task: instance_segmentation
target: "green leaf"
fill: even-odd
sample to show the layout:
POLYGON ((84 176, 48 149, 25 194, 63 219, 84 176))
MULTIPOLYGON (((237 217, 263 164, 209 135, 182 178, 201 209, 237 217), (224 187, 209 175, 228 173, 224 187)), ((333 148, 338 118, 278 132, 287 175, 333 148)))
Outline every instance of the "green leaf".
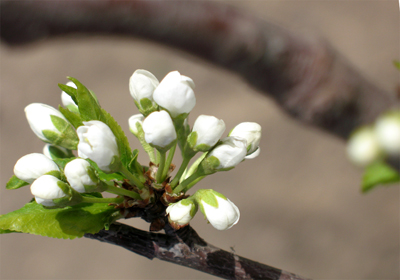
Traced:
POLYGON ((75 159, 76 159, 76 157, 72 157, 70 158, 61 158, 53 159, 54 162, 60 167, 62 168, 60 169, 64 169, 66 164, 71 161, 75 159))
POLYGON ((9 180, 6 185, 6 189, 10 189, 9 190, 13 189, 17 189, 23 187, 27 185, 29 185, 29 183, 22 180, 18 178, 14 175, 9 179, 9 180))
POLYGON ((122 181, 125 177, 118 173, 110 173, 112 174, 105 173, 101 170, 95 162, 89 159, 86 159, 96 171, 100 179, 104 181, 112 181, 110 180, 122 181))
POLYGON ((70 123, 76 128, 83 125, 82 120, 79 114, 74 112, 71 112, 70 110, 63 108, 60 104, 59 109, 59 110, 70 123))
POLYGON ((59 88, 63 91, 67 93, 69 95, 70 95, 74 102, 77 104, 77 89, 73 88, 73 87, 62 84, 58 84, 59 88))
POLYGON ((81 237, 86 233, 96 233, 117 219, 119 211, 105 203, 97 203, 91 204, 83 203, 75 206, 62 208, 51 209, 47 209, 41 205, 34 202, 30 202, 20 209, 10 213, 0 216, 0 230, 5 231, 14 231, 27 233, 55 238, 72 239, 81 237))
POLYGON ((383 162, 378 162, 371 165, 366 168, 362 180, 362 185, 361 192, 365 193, 380 185, 391 184, 400 181, 400 176, 398 171, 397 171, 387 164, 383 162))
POLYGON ((393 61, 394 66, 400 71, 400 61, 394 60, 396 61, 393 61))
POLYGON ((0 234, 13 233, 20 233, 16 231, 7 230, 4 230, 0 229, 0 234))
POLYGON ((101 109, 97 101, 86 87, 80 83, 77 79, 70 77, 67 78, 72 81, 77 87, 76 91, 76 95, 77 103, 80 114, 83 121, 97 120, 104 121, 104 117, 102 114, 101 109))
POLYGON ((113 133, 116 138, 118 146, 120 157, 122 164, 127 168, 131 160, 132 154, 131 149, 129 145, 129 142, 124 132, 120 126, 115 120, 108 112, 103 109, 102 108, 102 113, 104 117, 104 122, 109 126, 113 133))

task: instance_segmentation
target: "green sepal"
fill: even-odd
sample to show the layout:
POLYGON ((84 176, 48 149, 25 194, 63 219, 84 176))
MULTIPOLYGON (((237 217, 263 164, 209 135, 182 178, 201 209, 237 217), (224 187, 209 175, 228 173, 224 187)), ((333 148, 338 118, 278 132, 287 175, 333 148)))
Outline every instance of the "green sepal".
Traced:
POLYGON ((400 181, 400 177, 399 172, 384 162, 376 162, 366 167, 366 168, 362 178, 362 182, 361 191, 365 193, 380 185, 392 184, 400 181))
POLYGON ((13 189, 18 189, 25 186, 31 184, 20 179, 14 175, 9 179, 9 180, 6 185, 6 189, 12 190, 13 189))
POLYGON ((122 181, 124 178, 125 177, 118 173, 112 173, 108 174, 104 172, 98 167, 96 163, 89 159, 86 159, 96 171, 98 176, 100 180, 107 181, 115 180, 116 181, 122 181))
POLYGON ((156 145, 150 144, 150 146, 155 148, 156 149, 161 153, 165 153, 169 150, 176 144, 176 140, 173 140, 171 143, 164 147, 161 147, 156 145))
POLYGON ((71 150, 58 146, 50 144, 48 147, 48 151, 52 159, 59 159, 75 157, 71 150))
POLYGON ((196 131, 193 131, 188 135, 186 144, 185 148, 187 148, 187 146, 189 146, 193 151, 195 147, 197 142, 198 135, 196 131))
POLYGON ((79 111, 82 119, 84 121, 97 120, 101 121, 104 117, 101 109, 97 101, 93 96, 91 92, 82 84, 76 79, 71 77, 66 77, 70 80, 77 86, 76 93, 76 102, 75 102, 78 106, 79 111))
POLYGON ((214 173, 218 171, 217 169, 220 164, 220 162, 218 158, 214 156, 208 156, 210 157, 206 157, 200 164, 198 168, 198 171, 203 175, 209 175, 214 173))
POLYGON ((205 152, 209 151, 212 147, 206 144, 201 144, 197 145, 194 149, 197 153, 197 151, 205 152))
POLYGON ((66 164, 75 159, 77 158, 75 157, 72 157, 68 158, 61 158, 53 159, 53 160, 62 170, 64 169, 66 164))
POLYGON ((70 150, 76 150, 79 142, 79 139, 75 130, 71 124, 67 121, 62 118, 52 115, 50 116, 52 122, 55 127, 59 132, 59 134, 51 130, 43 130, 42 133, 52 144, 60 146, 66 148, 70 150))
POLYGON ((68 86, 64 84, 58 84, 58 86, 61 90, 65 92, 69 95, 70 95, 73 100, 76 103, 74 104, 78 104, 77 99, 77 89, 73 88, 75 87, 68 86))
POLYGON ((70 123, 76 128, 83 125, 81 117, 79 113, 79 110, 78 112, 74 112, 70 110, 63 108, 60 104, 59 109, 59 110, 70 123))
POLYGON ((190 127, 187 123, 185 126, 185 120, 189 114, 188 113, 184 113, 179 115, 174 118, 171 117, 173 121, 177 135, 177 137, 178 145, 182 153, 183 153, 187 138, 190 132, 190 127))
POLYGON ((94 203, 92 204, 84 203, 77 205, 63 208, 49 209, 33 201, 27 204, 20 209, 1 216, 0 217, 0 230, 4 232, 11 231, 21 232, 50 237, 55 238, 71 239, 83 237, 85 233, 95 234, 106 226, 113 222, 118 218, 120 218, 119 211, 110 206, 106 203, 94 203))
POLYGON ((146 117, 153 112, 158 111, 159 107, 155 102, 147 98, 142 98, 139 103, 139 107, 136 101, 135 103, 141 113, 146 117))
POLYGON ((182 205, 187 206, 191 205, 195 206, 191 208, 190 213, 191 217, 194 217, 198 210, 198 206, 197 202, 193 196, 192 196, 185 199, 183 199, 179 201, 182 205))
POLYGON ((44 174, 46 175, 50 175, 55 177, 61 180, 62 178, 62 174, 61 172, 56 170, 51 170, 53 171, 50 171, 44 174))
POLYGON ((218 196, 223 199, 227 200, 227 198, 222 194, 215 191, 211 189, 200 189, 196 191, 196 192, 193 196, 196 200, 199 205, 201 212, 205 215, 204 207, 203 206, 201 202, 204 202, 213 207, 218 208, 218 201, 215 196, 218 196))
POLYGON ((66 196, 61 198, 51 200, 56 204, 56 206, 49 207, 45 207, 48 208, 59 208, 68 206, 72 206, 78 204, 82 202, 82 198, 81 194, 76 191, 70 186, 62 181, 58 181, 57 184, 60 189, 66 194, 66 196))

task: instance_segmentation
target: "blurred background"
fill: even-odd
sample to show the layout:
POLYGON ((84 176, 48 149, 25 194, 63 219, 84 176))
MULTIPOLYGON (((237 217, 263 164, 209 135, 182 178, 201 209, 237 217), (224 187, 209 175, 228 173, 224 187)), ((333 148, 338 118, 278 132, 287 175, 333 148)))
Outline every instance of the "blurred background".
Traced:
MULTIPOLYGON (((345 145, 343 141, 317 129, 306 126, 288 117, 270 100, 243 82, 240 77, 189 55, 163 46, 135 39, 71 36, 14 48, 0 44, 1 96, 1 163, 0 213, 4 214, 21 207, 32 198, 28 187, 12 191, 4 189, 16 161, 25 154, 42 151, 43 144, 31 131, 24 115, 24 107, 33 102, 45 103, 55 107, 60 103, 60 92, 57 83, 65 83, 67 74, 74 77, 96 93, 103 107, 112 114, 129 135, 127 119, 138 112, 128 90, 128 78, 138 68, 149 70, 161 80, 169 71, 177 70, 193 79, 196 85, 197 104, 191 114, 191 125, 199 114, 213 115, 224 120, 228 131, 241 121, 256 121, 263 127, 262 152, 258 158, 246 161, 230 172, 221 172, 208 177, 199 183, 197 188, 212 188, 224 194, 241 209, 241 221, 229 231, 217 231, 198 214, 191 224, 205 241, 227 250, 234 249, 237 254, 254 260, 314 279, 399 279, 399 187, 378 188, 365 196, 360 193, 359 188, 362 171, 352 166, 345 158, 345 145)), ((399 8, 396 0, 377 1, 228 1, 233 5, 266 20, 300 33, 305 32, 323 36, 373 82, 392 93, 399 82, 399 74, 392 65, 392 60, 399 59, 399 8)), ((0 236, 0 279, 214 279, 215 277, 186 268, 156 260, 151 261, 121 248, 85 238, 73 240, 59 240, 25 234, 9 234, 0 236)), ((137 218, 125 222, 147 231, 149 225, 137 218)), ((128 137, 133 147, 139 147, 131 133, 128 137)), ((143 163, 148 161, 143 151, 138 159, 143 163)))

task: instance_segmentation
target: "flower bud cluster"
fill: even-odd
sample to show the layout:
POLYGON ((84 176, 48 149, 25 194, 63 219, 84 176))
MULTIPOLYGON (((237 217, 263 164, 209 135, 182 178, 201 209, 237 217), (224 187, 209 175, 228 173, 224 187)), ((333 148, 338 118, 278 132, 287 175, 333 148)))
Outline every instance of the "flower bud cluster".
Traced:
POLYGON ((367 166, 377 161, 382 160, 386 157, 396 157, 400 156, 400 111, 392 111, 384 114, 378 118, 374 125, 370 126, 365 126, 358 129, 351 135, 347 145, 347 154, 349 159, 355 164, 362 167, 367 166))

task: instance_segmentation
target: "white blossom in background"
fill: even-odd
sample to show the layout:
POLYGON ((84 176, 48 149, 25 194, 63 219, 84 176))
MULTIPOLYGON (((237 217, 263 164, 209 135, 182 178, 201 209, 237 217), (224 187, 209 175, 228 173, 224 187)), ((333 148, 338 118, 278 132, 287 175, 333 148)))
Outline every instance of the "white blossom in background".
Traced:
POLYGON ((67 163, 64 169, 64 173, 70 186, 78 192, 81 193, 87 192, 85 186, 96 186, 98 180, 93 181, 88 172, 88 168, 90 168, 90 164, 86 160, 77 158, 67 163))
POLYGON ((169 220, 178 225, 185 225, 189 223, 190 221, 194 216, 197 211, 197 205, 190 199, 183 199, 176 203, 171 204, 167 207, 166 212, 169 216, 169 220))
POLYGON ((138 125, 143 126, 144 116, 141 114, 138 114, 131 116, 128 121, 130 130, 134 135, 138 135, 139 131, 138 130, 137 124, 140 124, 138 125))
POLYGON ((156 147, 156 148, 167 149, 173 144, 177 137, 174 125, 170 116, 167 111, 161 110, 163 111, 157 111, 152 113, 144 119, 142 127, 145 134, 145 139, 147 143, 156 147))
POLYGON ((390 113, 382 116, 376 121, 375 128, 375 132, 379 143, 382 148, 388 155, 395 156, 400 155, 400 112, 394 113, 393 111, 390 115, 390 113))
POLYGON ((38 178, 43 175, 50 172, 55 171, 59 171, 59 168, 56 163, 47 157, 43 154, 37 153, 31 153, 20 158, 16 163, 14 167, 14 173, 16 177, 26 182, 31 183, 38 178))
POLYGON ((211 189, 206 190, 198 190, 195 194, 195 198, 199 205, 202 212, 212 226, 218 230, 225 230, 230 228, 238 222, 240 217, 240 213, 238 207, 231 201, 221 194, 211 189))
POLYGON ((107 172, 111 171, 110 166, 114 156, 119 156, 118 146, 114 135, 110 128, 104 123, 96 120, 91 120, 93 121, 83 122, 84 126, 78 127, 77 131, 79 139, 78 150, 78 156, 85 159, 90 159, 96 163, 100 169, 107 172))
POLYGON ((154 101, 160 106, 164 108, 171 114, 172 118, 174 118, 184 113, 188 113, 192 110, 196 103, 195 95, 193 90, 195 86, 193 80, 190 78, 182 75, 177 71, 173 71, 166 75, 155 90, 153 96, 154 101))
POLYGON ((196 119, 193 127, 192 132, 197 134, 197 139, 196 143, 193 143, 193 148, 196 150, 206 151, 212 148, 218 141, 221 137, 225 130, 225 125, 224 121, 213 116, 201 115, 196 119))
POLYGON ((260 152, 259 148, 259 144, 261 139, 261 130, 262 130, 260 125, 254 122, 245 122, 238 124, 229 134, 229 136, 233 136, 240 137, 246 139, 247 143, 247 154, 246 158, 251 159, 251 158, 255 158, 260 152))
POLYGON ((369 127, 363 127, 353 133, 350 138, 347 144, 347 154, 350 161, 359 166, 366 166, 372 163, 381 157, 382 151, 377 139, 376 135, 373 129, 369 127))
POLYGON ((152 101, 153 99, 153 93, 156 88, 159 84, 158 80, 153 74, 146 70, 138 69, 133 74, 130 78, 129 83, 129 87, 131 96, 133 97, 135 101, 139 103, 141 99, 146 98, 152 101))
MULTIPOLYGON (((63 91, 62 91, 61 95, 61 99, 63 106, 69 108, 70 110, 73 109, 74 111, 78 111, 78 107, 71 97, 70 95, 63 91)), ((77 89, 77 86, 71 81, 70 81, 66 83, 66 85, 74 88, 77 89)))
POLYGON ((30 189, 32 194, 35 198, 36 202, 45 206, 55 206, 53 199, 61 198, 67 196, 58 185, 58 182, 62 182, 54 176, 48 175, 43 175, 37 179, 33 182, 30 189))
POLYGON ((223 169, 232 168, 239 164, 245 157, 247 153, 247 143, 245 139, 238 137, 230 136, 221 140, 221 143, 217 145, 214 149, 210 151, 205 159, 213 157, 217 158, 219 160, 219 164, 215 169, 223 169))

